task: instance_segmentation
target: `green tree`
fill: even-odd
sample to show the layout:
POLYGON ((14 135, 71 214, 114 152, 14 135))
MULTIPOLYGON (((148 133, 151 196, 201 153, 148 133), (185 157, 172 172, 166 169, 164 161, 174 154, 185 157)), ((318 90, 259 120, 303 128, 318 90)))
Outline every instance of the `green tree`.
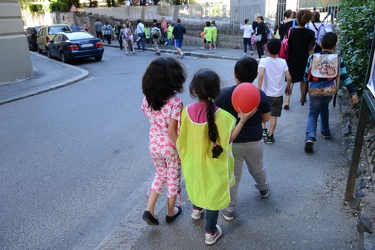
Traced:
POLYGON ((366 84, 365 82, 367 69, 370 58, 371 43, 374 36, 375 14, 375 1, 371 0, 342 0, 340 7, 339 20, 338 19, 340 38, 339 43, 340 53, 346 64, 348 71, 360 95, 366 84))

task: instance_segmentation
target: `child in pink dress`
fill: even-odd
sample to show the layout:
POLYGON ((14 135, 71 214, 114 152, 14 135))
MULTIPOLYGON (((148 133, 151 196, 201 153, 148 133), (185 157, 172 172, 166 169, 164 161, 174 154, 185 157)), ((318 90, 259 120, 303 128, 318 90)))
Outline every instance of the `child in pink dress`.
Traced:
POLYGON ((150 225, 159 225, 159 222, 155 215, 154 209, 157 200, 162 191, 164 185, 168 184, 168 209, 165 222, 169 223, 173 221, 181 214, 182 210, 180 206, 175 206, 176 200, 180 193, 181 167, 178 154, 176 147, 181 112, 183 108, 183 104, 181 99, 175 95, 183 91, 183 84, 186 79, 186 72, 182 65, 174 58, 158 58, 150 63, 142 79, 142 89, 145 96, 142 103, 142 110, 151 124, 149 136, 150 136, 149 147, 152 160, 155 166, 156 172, 149 194, 147 206, 142 218, 150 225), (166 68, 170 70, 165 71, 166 68))

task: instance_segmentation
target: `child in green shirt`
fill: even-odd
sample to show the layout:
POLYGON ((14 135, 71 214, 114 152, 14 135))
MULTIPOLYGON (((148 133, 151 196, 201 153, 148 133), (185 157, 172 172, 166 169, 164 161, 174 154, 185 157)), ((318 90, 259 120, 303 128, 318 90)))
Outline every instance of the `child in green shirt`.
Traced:
POLYGON ((151 30, 148 24, 146 22, 144 29, 146 41, 147 45, 148 44, 150 43, 151 31, 151 30))
POLYGON ((173 42, 172 39, 172 35, 174 23, 168 22, 168 30, 167 34, 168 44, 170 46, 172 46, 173 42))

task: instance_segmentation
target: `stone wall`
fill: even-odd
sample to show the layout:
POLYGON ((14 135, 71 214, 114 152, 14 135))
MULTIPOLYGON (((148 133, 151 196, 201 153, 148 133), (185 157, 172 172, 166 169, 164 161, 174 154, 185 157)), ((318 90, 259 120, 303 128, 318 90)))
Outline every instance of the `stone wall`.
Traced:
MULTIPOLYGON (((235 48, 243 48, 243 38, 242 40, 243 31, 241 31, 239 27, 234 28, 229 25, 218 25, 218 47, 235 48)), ((205 23, 202 23, 202 25, 190 24, 191 25, 182 23, 185 27, 187 31, 186 35, 184 37, 184 45, 203 46, 203 40, 200 36, 200 33, 204 30, 205 23)), ((108 22, 115 25, 118 25, 128 20, 123 19, 116 19, 109 17, 105 17, 93 15, 86 16, 88 15, 77 14, 76 19, 79 25, 86 21, 90 28, 89 32, 95 36, 94 22, 95 23, 97 18, 103 23, 108 22)), ((136 21, 130 21, 133 27, 137 25, 136 21)), ((144 23, 152 24, 152 20, 146 20, 144 23)))
MULTIPOLYGON (((95 36, 94 24, 98 18, 102 23, 108 22, 107 21, 113 25, 119 25, 124 22, 128 21, 128 19, 121 19, 110 16, 94 15, 83 13, 55 12, 51 13, 40 13, 36 16, 35 12, 31 18, 26 21, 27 26, 48 24, 53 23, 65 23, 70 25, 72 21, 77 25, 83 26, 84 21, 90 26, 89 32, 95 36), (36 19, 39 22, 35 22, 36 19)), ((239 28, 239 25, 227 24, 221 24, 216 21, 218 30, 218 47, 241 48, 243 47, 242 32, 239 28)), ((190 24, 183 21, 182 22, 188 32, 184 37, 184 45, 197 45, 201 46, 203 43, 203 39, 199 36, 205 25, 206 20, 202 20, 202 24, 190 24)), ((152 24, 152 19, 145 18, 144 23, 152 24)), ((136 20, 130 20, 134 28, 137 25, 136 20)))

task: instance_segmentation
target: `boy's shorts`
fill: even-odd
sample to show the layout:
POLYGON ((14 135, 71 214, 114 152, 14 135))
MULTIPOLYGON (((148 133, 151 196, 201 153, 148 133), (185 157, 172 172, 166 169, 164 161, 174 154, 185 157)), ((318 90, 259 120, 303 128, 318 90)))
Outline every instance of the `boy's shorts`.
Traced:
POLYGON ((174 44, 176 48, 181 48, 182 46, 182 39, 174 39, 174 44))
POLYGON ((276 117, 280 117, 281 115, 282 108, 283 102, 283 96, 277 97, 270 97, 268 96, 270 102, 271 110, 270 115, 276 117))

